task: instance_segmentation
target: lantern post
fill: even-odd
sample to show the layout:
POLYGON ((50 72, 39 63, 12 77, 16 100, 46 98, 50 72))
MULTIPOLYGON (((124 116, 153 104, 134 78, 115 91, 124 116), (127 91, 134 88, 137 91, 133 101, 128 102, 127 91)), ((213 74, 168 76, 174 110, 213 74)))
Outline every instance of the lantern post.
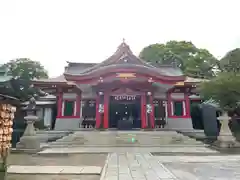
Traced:
POLYGON ((24 118, 27 124, 27 126, 22 137, 20 139, 16 146, 16 149, 19 150, 26 152, 37 152, 41 149, 40 142, 39 138, 36 135, 34 124, 37 121, 39 121, 39 118, 35 115, 38 108, 36 107, 36 103, 34 97, 32 97, 29 101, 29 103, 26 108, 24 108, 27 114, 24 118))

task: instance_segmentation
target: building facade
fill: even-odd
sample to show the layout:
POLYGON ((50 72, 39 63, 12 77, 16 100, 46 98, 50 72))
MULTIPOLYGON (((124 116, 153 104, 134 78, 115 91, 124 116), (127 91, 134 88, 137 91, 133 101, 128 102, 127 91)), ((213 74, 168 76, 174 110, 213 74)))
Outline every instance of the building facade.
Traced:
POLYGON ((57 130, 69 130, 78 129, 83 127, 87 128, 91 127, 96 128, 107 129, 111 128, 126 129, 138 128, 143 129, 165 128, 166 129, 192 129, 192 123, 190 113, 191 104, 200 102, 200 98, 193 93, 197 83, 202 80, 185 77, 179 68, 173 65, 166 65, 158 66, 150 64, 140 59, 134 55, 127 44, 124 41, 117 49, 115 53, 106 60, 100 63, 79 63, 69 62, 65 70, 64 74, 56 78, 34 81, 33 84, 39 87, 44 91, 57 96, 57 115, 54 128, 57 130))

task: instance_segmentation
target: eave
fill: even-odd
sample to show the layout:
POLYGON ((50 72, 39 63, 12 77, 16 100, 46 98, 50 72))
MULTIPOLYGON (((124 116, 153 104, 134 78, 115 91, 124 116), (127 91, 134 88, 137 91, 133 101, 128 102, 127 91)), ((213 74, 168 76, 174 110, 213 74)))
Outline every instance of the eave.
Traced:
POLYGON ((128 65, 127 66, 121 65, 118 66, 111 66, 103 67, 93 71, 86 74, 71 74, 65 73, 64 75, 66 79, 66 80, 73 81, 81 81, 86 80, 108 76, 109 74, 120 73, 134 73, 138 74, 142 76, 152 77, 157 80, 174 81, 183 81, 185 80, 185 76, 184 75, 178 76, 168 76, 161 74, 157 71, 160 69, 155 68, 151 68, 153 69, 144 66, 128 65))
POLYGON ((76 85, 72 82, 51 82, 37 81, 32 81, 32 84, 35 85, 48 85, 46 86, 53 85, 58 85, 68 86, 72 86, 76 85))
POLYGON ((1 104, 6 103, 17 105, 20 103, 20 100, 12 96, 1 94, 0 95, 0 102, 1 104))

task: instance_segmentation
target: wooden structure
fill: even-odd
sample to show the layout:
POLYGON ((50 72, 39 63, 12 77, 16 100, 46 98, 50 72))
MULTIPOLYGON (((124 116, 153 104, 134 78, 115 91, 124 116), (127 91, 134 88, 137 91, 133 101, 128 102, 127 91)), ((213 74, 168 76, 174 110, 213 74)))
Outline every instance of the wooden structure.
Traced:
POLYGON ((12 126, 13 124, 14 114, 16 111, 16 107, 12 106, 12 104, 14 104, 18 103, 18 99, 17 99, 13 97, 1 94, 0 95, 0 179, 5 179, 6 175, 7 167, 7 159, 9 151, 11 147, 12 134, 13 130, 12 126))
POLYGON ((97 64, 91 63, 81 63, 69 62, 65 70, 64 74, 56 78, 32 81, 34 85, 41 88, 43 91, 57 95, 57 114, 55 128, 59 130, 73 129, 77 129, 82 126, 108 129, 109 128, 117 128, 126 126, 129 128, 149 128, 186 129, 192 129, 192 124, 190 114, 191 95, 193 101, 200 101, 198 96, 193 96, 192 90, 196 88, 196 84, 202 79, 195 79, 184 76, 179 68, 171 65, 157 66, 152 65, 140 59, 134 55, 128 45, 124 42, 122 42, 115 53, 103 62, 97 64))

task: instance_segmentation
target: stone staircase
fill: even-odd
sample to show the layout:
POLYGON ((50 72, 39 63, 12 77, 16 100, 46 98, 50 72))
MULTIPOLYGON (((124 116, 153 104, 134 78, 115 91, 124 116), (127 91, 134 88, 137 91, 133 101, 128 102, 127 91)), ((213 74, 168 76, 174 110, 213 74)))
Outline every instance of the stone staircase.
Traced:
POLYGON ((206 146, 201 142, 183 135, 174 131, 78 131, 74 133, 57 140, 57 141, 49 143, 49 147, 152 147, 173 146, 171 147, 178 146, 206 146))

